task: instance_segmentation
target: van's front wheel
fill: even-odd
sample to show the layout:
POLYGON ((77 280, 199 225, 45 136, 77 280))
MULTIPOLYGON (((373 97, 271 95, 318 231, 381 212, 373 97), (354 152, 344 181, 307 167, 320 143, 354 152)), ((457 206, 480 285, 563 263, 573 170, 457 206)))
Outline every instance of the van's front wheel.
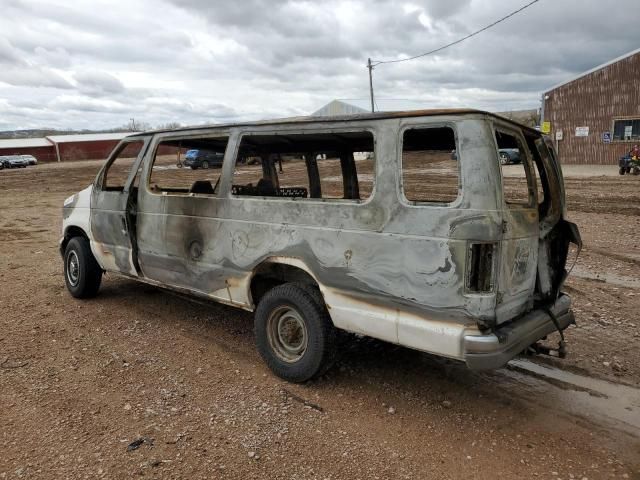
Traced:
POLYGON ((255 314, 255 334, 257 347, 263 359, 275 374, 284 379, 293 382, 303 382, 323 373, 330 367, 335 356, 335 344, 336 330, 332 324, 325 306, 320 295, 310 289, 314 288, 288 283, 273 288, 261 299, 255 314))
POLYGON ((89 298, 96 295, 100 287, 102 275, 102 271, 91 251, 88 240, 83 237, 74 237, 68 243, 65 250, 64 259, 64 271, 65 281, 67 288, 72 295, 77 298, 89 298))

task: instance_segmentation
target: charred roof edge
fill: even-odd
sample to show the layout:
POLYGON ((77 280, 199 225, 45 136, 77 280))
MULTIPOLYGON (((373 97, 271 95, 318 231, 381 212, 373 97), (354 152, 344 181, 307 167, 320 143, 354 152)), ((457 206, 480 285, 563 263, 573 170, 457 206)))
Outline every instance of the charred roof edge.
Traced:
POLYGON ((348 122, 374 120, 452 115, 486 115, 539 134, 537 130, 501 116, 494 113, 473 109, 430 109, 426 110, 396 111, 333 116, 314 116, 294 117, 264 120, 259 121, 201 125, 184 127, 173 129, 166 129, 152 130, 131 135, 127 138, 164 133, 182 132, 186 133, 206 129, 220 129, 240 127, 291 125, 313 123, 348 122))

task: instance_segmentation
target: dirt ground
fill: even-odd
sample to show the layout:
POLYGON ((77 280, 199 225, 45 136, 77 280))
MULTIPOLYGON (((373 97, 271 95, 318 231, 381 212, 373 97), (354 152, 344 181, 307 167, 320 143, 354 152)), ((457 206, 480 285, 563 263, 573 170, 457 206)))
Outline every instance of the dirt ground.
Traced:
POLYGON ((306 479, 465 478, 640 479, 640 318, 640 247, 635 237, 640 225, 640 178, 569 173, 566 179, 570 216, 580 227, 585 246, 566 288, 573 297, 578 325, 566 331, 569 354, 567 360, 521 359, 496 372, 473 373, 460 364, 363 338, 347 347, 339 363, 320 379, 304 385, 290 385, 271 375, 254 349, 251 314, 215 304, 199 304, 167 292, 112 275, 106 276, 99 297, 89 301, 74 300, 65 290, 58 244, 63 199, 90 184, 100 165, 94 161, 0 171, 0 426, 0 478, 261 478, 306 479), (138 439, 139 448, 127 447, 138 439))

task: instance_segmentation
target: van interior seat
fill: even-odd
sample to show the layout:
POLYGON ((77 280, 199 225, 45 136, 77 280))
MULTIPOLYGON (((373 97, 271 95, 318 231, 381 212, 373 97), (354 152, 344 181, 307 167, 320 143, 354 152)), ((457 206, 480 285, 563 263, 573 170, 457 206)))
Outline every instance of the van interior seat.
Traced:
POLYGON ((273 183, 270 179, 265 178, 261 178, 257 183, 256 188, 258 195, 265 196, 277 196, 277 191, 273 183))
POLYGON ((198 180, 194 182, 189 191, 189 193, 202 194, 214 194, 215 191, 210 181, 206 180, 198 180))

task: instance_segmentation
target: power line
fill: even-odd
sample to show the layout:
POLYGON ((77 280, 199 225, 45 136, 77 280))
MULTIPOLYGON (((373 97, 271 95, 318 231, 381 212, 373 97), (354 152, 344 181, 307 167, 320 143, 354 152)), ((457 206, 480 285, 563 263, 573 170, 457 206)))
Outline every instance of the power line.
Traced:
POLYGON ((534 0, 529 3, 492 23, 478 30, 444 46, 438 48, 421 54, 406 58, 393 60, 372 60, 369 66, 370 70, 377 65, 384 64, 404 62, 433 54, 460 43, 506 20, 538 2, 540 0, 534 0))

